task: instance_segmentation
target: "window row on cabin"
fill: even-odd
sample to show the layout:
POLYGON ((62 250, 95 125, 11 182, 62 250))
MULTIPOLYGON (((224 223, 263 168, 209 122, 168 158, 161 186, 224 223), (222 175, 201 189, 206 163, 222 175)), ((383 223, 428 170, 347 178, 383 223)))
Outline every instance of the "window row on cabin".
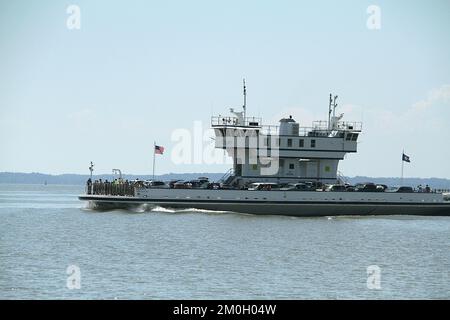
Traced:
MULTIPOLYGON (((305 139, 297 139, 287 138, 287 147, 290 148, 294 147, 303 148, 305 147, 305 139), (295 141, 297 145, 294 145, 294 141, 295 141)), ((309 139, 309 147, 311 148, 315 148, 316 146, 316 141, 315 139, 311 139, 310 141, 309 139)), ((269 146, 271 138, 270 137, 266 137, 264 144, 264 146, 269 146)), ((279 147, 280 145, 280 138, 277 138, 273 141, 275 141, 275 146, 279 147)))
MULTIPOLYGON (((289 166, 288 166, 290 170, 294 170, 295 168, 295 163, 289 163, 289 166)), ((258 165, 256 164, 252 164, 251 167, 252 170, 258 170, 258 165)), ((283 168, 284 166, 284 160, 282 159, 280 159, 280 168, 283 168)))
POLYGON ((358 133, 348 133, 346 136, 345 140, 348 141, 357 141, 358 135, 358 133))

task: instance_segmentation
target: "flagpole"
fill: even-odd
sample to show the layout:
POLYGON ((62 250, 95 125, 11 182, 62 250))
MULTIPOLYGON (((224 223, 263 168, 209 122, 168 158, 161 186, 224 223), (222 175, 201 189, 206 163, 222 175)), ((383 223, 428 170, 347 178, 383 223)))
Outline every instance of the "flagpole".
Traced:
POLYGON ((153 175, 152 179, 154 182, 155 176, 155 154, 156 142, 154 141, 153 156, 153 175))
POLYGON ((404 169, 404 149, 402 152, 402 161, 401 176, 401 186, 403 186, 404 169))

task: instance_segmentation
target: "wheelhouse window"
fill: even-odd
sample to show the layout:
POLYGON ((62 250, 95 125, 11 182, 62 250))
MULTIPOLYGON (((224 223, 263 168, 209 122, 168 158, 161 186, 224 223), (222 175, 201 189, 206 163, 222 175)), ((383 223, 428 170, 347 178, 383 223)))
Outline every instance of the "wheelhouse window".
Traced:
POLYGON ((263 140, 263 145, 264 147, 268 147, 270 143, 270 136, 266 136, 263 140))
POLYGON ((299 142, 299 147, 302 148, 304 147, 304 139, 300 139, 299 142))
POLYGON ((358 135, 358 133, 348 133, 346 136, 346 141, 357 141, 358 135))
POLYGON ((290 163, 289 165, 289 169, 291 170, 295 169, 295 164, 294 163, 290 163))
POLYGON ((311 148, 315 148, 316 146, 316 140, 314 139, 312 139, 310 143, 311 148))
POLYGON ((292 147, 292 139, 287 139, 287 147, 292 147))

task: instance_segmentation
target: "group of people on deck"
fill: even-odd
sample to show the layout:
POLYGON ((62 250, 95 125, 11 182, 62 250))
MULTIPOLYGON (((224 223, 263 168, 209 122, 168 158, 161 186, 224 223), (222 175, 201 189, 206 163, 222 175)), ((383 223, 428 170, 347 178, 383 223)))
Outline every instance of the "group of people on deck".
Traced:
POLYGON ((134 196, 134 188, 138 186, 142 182, 137 180, 133 181, 124 180, 121 178, 115 179, 112 181, 104 180, 100 179, 93 181, 89 178, 87 182, 87 194, 98 195, 128 196, 134 196))

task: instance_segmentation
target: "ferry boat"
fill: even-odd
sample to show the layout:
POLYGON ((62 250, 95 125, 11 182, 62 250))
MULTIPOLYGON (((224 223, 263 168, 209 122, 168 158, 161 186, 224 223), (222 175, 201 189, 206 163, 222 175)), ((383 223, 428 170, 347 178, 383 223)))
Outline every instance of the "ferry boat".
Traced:
POLYGON ((260 117, 246 117, 246 90, 244 81, 244 103, 241 111, 230 110, 230 116, 213 116, 210 122, 215 134, 215 148, 224 149, 233 160, 233 167, 218 182, 210 182, 204 178, 193 183, 177 182, 169 183, 129 183, 120 191, 111 192, 111 188, 96 188, 92 183, 88 186, 86 194, 78 196, 80 200, 89 202, 90 207, 100 209, 132 208, 142 206, 170 208, 197 209, 255 214, 302 216, 379 215, 421 215, 425 216, 450 215, 450 203, 448 194, 427 189, 421 192, 408 187, 389 189, 385 186, 368 183, 349 187, 338 174, 338 166, 347 153, 356 153, 359 135, 362 131, 362 122, 342 122, 343 114, 336 115, 337 97, 330 95, 327 121, 316 121, 309 127, 303 127, 291 116, 281 119, 278 125, 264 125, 260 117))

